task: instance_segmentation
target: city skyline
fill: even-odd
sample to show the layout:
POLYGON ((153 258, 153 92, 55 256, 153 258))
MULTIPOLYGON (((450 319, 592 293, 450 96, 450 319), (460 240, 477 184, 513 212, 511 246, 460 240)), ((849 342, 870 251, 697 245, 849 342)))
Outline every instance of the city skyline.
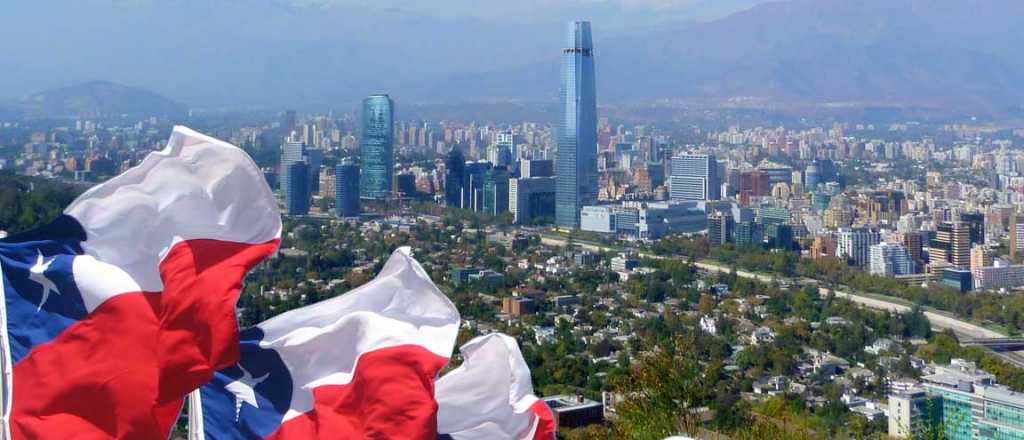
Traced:
POLYGON ((21 29, 17 48, 0 47, 0 94, 107 68, 129 84, 158 84, 158 91, 99 80, 0 101, 0 294, 9 306, 0 351, 11 367, 0 383, 11 416, 0 421, 16 439, 95 431, 111 437, 190 439, 403 436, 426 440, 737 438, 773 440, 1024 439, 1024 68, 1019 25, 1024 2, 947 0, 572 0, 474 3, 331 0, 90 0, 18 6, 13 13, 51 11, 52 19, 23 20, 43 29, 62 28, 40 47, 31 30, 0 15, 0 34, 21 29), (174 352, 131 372, 144 389, 165 395, 164 372, 189 367, 179 390, 141 406, 117 390, 118 357, 88 355, 107 346, 88 341, 140 344, 140 353, 174 352), (112 322, 121 333, 90 326, 135 305, 142 308, 112 322), (189 410, 180 416, 157 404, 189 395, 189 410), (62 367, 84 372, 56 385, 45 380, 62 367), (65 22, 69 14, 95 28, 87 32, 65 22), (142 242, 145 264, 125 260, 142 242), (204 32, 168 32, 183 21, 204 32), (200 359, 212 351, 228 357, 215 363, 200 359), (204 96, 183 104, 162 96, 204 96), (155 53, 163 76, 148 73, 155 53))

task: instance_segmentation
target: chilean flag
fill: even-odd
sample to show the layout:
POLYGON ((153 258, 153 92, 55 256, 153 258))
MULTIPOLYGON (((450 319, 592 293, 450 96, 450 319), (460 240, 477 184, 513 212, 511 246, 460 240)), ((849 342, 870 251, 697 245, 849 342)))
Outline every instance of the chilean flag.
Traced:
POLYGON ((556 431, 556 425, 550 408, 533 394, 530 371, 514 338, 498 333, 494 333, 473 339, 459 348, 464 358, 462 365, 443 376, 437 383, 436 392, 439 405, 438 423, 440 438, 455 440, 487 440, 494 439, 517 440, 554 440, 556 431))
POLYGON ((216 373, 213 380, 193 395, 190 407, 190 434, 193 439, 362 439, 434 439, 437 435, 437 404, 434 391, 437 375, 452 355, 461 318, 451 301, 437 288, 407 248, 396 249, 376 278, 349 293, 277 316, 241 333, 241 361, 216 373))
POLYGON ((0 293, 4 298, 0 312, 4 356, 4 414, 9 417, 8 438, 167 439, 185 395, 210 379, 216 371, 236 363, 239 357, 238 332, 234 309, 245 272, 276 250, 282 228, 276 202, 259 169, 241 149, 183 127, 175 127, 165 149, 149 154, 140 165, 86 192, 67 207, 63 215, 44 228, 0 241, 0 293))

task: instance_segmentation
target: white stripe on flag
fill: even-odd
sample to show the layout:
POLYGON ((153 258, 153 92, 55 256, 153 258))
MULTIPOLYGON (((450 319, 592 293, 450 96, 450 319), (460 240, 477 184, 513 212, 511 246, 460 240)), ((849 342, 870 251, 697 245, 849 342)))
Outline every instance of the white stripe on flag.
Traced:
POLYGON ((189 420, 188 427, 188 440, 205 440, 205 436, 203 420, 203 415, 201 397, 201 388, 193 391, 189 394, 189 409, 188 416, 189 420))
POLYGON ((12 362, 10 350, 7 321, 6 300, 2 263, 0 263, 0 351, 3 351, 0 355, 0 412, 0 439, 5 440, 11 439, 10 426, 11 398, 13 386, 12 373, 12 362))

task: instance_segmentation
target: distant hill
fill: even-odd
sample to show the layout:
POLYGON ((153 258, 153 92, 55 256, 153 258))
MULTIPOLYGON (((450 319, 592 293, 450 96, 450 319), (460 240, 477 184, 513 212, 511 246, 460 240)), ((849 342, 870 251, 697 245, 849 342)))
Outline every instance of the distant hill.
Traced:
POLYGON ((70 117, 91 118, 125 115, 140 116, 176 116, 184 114, 187 109, 182 105, 151 91, 103 81, 92 81, 76 85, 43 91, 24 98, 20 102, 24 113, 30 117, 53 118, 66 118, 70 117))

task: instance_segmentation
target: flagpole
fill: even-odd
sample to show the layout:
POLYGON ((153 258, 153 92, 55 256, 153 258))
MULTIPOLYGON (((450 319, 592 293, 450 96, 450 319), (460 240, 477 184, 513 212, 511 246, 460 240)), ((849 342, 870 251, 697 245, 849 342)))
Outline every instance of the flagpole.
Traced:
POLYGON ((11 439, 10 428, 11 398, 13 385, 12 378, 12 365, 9 341, 6 304, 6 296, 2 266, 0 262, 0 351, 3 351, 0 355, 0 389, 0 419, 0 440, 7 440, 11 439))
POLYGON ((196 389, 189 394, 189 407, 188 440, 205 440, 205 434, 204 430, 202 406, 200 389, 196 389))

